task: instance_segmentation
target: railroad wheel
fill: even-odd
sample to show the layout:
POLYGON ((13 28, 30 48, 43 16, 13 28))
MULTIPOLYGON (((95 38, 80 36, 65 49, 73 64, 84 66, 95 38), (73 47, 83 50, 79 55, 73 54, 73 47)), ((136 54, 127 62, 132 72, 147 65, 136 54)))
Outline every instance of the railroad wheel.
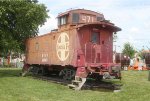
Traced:
POLYGON ((60 76, 65 80, 72 80, 75 76, 75 70, 74 69, 66 68, 62 70, 61 70, 59 74, 59 76, 60 76))
POLYGON ((45 73, 45 71, 43 67, 39 67, 38 70, 38 75, 44 75, 45 73))
POLYGON ((39 69, 39 67, 33 67, 32 70, 33 75, 38 75, 39 69))
POLYGON ((100 75, 96 77, 96 81, 101 81, 103 79, 103 75, 100 75))

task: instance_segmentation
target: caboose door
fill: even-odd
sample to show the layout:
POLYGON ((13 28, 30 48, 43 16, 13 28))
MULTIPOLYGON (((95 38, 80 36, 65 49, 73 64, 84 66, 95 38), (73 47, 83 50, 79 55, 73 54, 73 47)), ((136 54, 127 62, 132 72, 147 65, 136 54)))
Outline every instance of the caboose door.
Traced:
POLYGON ((98 32, 93 32, 91 33, 90 42, 87 42, 85 45, 85 52, 86 62, 91 63, 100 63, 101 50, 100 41, 100 33, 98 32))

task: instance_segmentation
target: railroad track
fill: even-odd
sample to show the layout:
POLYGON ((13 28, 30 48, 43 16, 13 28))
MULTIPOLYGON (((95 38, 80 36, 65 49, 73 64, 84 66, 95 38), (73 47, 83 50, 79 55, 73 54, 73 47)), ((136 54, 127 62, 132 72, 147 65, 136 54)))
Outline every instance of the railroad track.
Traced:
POLYGON ((61 79, 57 77, 49 77, 45 76, 33 75, 34 80, 35 79, 37 79, 41 80, 55 83, 65 85, 67 85, 72 82, 70 81, 61 79))
MULTIPOLYGON (((101 91, 101 90, 105 91, 109 91, 120 90, 122 85, 120 84, 114 84, 109 82, 99 81, 101 82, 96 82, 87 80, 87 81, 82 88, 82 90, 96 90, 101 91)), ((54 77, 41 76, 37 75, 39 76, 36 75, 36 77, 34 74, 33 78, 36 79, 37 79, 45 81, 52 82, 58 84, 64 85, 67 86, 69 84, 71 84, 71 79, 70 81, 61 79, 62 78, 54 77)))

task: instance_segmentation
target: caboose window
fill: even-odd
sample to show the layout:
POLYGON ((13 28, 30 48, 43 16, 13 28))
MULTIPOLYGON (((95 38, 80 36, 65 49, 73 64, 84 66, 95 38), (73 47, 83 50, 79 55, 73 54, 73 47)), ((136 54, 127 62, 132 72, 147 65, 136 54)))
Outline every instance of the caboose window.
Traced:
POLYGON ((58 20, 58 25, 62 25, 67 24, 67 16, 61 16, 63 17, 59 17, 58 20))
POLYGON ((39 43, 37 41, 35 45, 35 50, 39 50, 39 43))
POLYGON ((72 22, 74 23, 78 23, 79 21, 79 14, 77 13, 73 13, 72 16, 72 22))
POLYGON ((101 21, 105 19, 102 17, 97 17, 97 21, 101 21))
POLYGON ((91 37, 91 41, 94 43, 99 44, 100 40, 99 41, 100 37, 100 34, 97 32, 93 32, 91 37))
POLYGON ((66 24, 66 20, 67 22, 66 17, 66 16, 62 17, 61 18, 61 25, 66 24))
POLYGON ((59 17, 58 19, 58 26, 62 25, 61 24, 61 21, 59 17))

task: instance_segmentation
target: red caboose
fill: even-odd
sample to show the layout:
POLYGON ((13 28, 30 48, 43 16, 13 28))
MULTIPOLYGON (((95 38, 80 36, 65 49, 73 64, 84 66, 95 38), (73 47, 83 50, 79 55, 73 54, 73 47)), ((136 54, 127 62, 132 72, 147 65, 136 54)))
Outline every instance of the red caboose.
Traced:
POLYGON ((104 78, 106 78, 112 76, 112 75, 118 78, 120 77, 120 70, 117 65, 113 63, 113 34, 121 30, 121 29, 109 21, 105 19, 103 14, 88 10, 82 9, 74 9, 76 10, 71 10, 64 13, 59 14, 57 18, 58 20, 58 29, 53 30, 49 33, 41 36, 36 36, 38 37, 28 39, 26 45, 26 64, 29 66, 34 67, 35 71, 39 71, 37 73, 40 71, 45 71, 45 69, 49 71, 53 71, 56 70, 60 71, 59 75, 63 76, 63 78, 67 79, 71 79, 72 77, 77 76, 82 78, 86 78, 87 77, 89 73, 99 75, 100 77, 104 76, 104 78))

